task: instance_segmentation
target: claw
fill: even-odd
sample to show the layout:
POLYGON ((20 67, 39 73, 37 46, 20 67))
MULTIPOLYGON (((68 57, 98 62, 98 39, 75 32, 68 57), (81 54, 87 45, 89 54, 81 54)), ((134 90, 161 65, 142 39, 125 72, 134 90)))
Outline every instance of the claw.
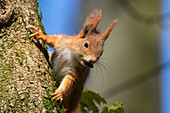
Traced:
POLYGON ((63 100, 62 93, 59 93, 58 89, 57 91, 56 89, 55 93, 52 94, 53 97, 54 95, 53 99, 60 102, 58 103, 61 104, 63 100))
POLYGON ((37 31, 29 36, 30 37, 32 37, 39 36, 36 38, 37 42, 40 38, 41 39, 45 42, 46 41, 46 37, 45 36, 41 31, 42 30, 40 30, 36 27, 32 25, 28 25, 27 28, 30 29, 37 31))
POLYGON ((41 30, 40 30, 36 27, 32 25, 28 25, 27 27, 28 29, 32 29, 36 31, 37 32, 41 32, 41 30))
POLYGON ((36 33, 30 35, 29 37, 34 37, 40 34, 38 33, 40 32, 36 32, 36 33))

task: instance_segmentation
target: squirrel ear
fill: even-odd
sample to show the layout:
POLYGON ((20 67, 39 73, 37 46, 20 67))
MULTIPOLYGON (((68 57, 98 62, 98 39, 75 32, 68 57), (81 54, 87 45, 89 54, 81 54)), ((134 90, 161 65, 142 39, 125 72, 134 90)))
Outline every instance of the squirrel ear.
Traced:
POLYGON ((100 21, 102 15, 102 11, 97 9, 95 9, 87 18, 83 26, 83 28, 81 32, 79 32, 83 34, 82 38, 83 37, 84 38, 86 34, 90 34, 95 31, 96 28, 100 21))
POLYGON ((113 21, 109 28, 102 34, 102 38, 105 40, 106 40, 113 28, 117 22, 117 18, 116 20, 113 20, 113 21))
POLYGON ((95 9, 87 18, 83 27, 84 30, 87 26, 88 26, 92 24, 93 26, 91 30, 92 33, 96 28, 98 24, 100 21, 102 15, 102 11, 97 9, 95 9))
POLYGON ((84 35, 80 38, 84 38, 86 34, 91 32, 93 29, 93 24, 90 24, 86 26, 85 27, 82 32, 83 34, 84 35))

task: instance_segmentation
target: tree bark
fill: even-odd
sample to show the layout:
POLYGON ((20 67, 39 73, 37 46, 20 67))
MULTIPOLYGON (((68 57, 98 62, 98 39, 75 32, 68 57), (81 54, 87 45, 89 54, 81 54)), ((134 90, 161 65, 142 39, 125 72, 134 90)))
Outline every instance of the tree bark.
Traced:
POLYGON ((29 37, 30 31, 25 28, 29 25, 33 25, 37 26, 41 29, 43 28, 40 19, 38 12, 38 5, 37 0, 0 0, 0 112, 4 113, 5 112, 29 112, 33 113, 40 112, 45 112, 45 108, 42 106, 43 102, 43 99, 47 94, 45 89, 53 87, 52 86, 51 72, 52 73, 48 60, 48 54, 45 46, 42 42, 38 42, 34 39, 29 37))

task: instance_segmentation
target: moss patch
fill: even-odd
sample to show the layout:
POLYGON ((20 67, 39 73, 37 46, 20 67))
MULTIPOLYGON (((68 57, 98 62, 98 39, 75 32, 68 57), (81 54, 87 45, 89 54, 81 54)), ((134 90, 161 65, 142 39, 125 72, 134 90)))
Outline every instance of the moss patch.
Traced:
MULTIPOLYGON (((44 96, 43 103, 43 107, 47 108, 46 109, 46 112, 48 113, 52 113, 57 111, 61 113, 65 113, 64 108, 61 104, 60 107, 57 102, 58 101, 55 101, 51 95, 53 93, 54 93, 57 88, 55 84, 55 81, 53 79, 54 76, 51 68, 49 64, 48 69, 48 70, 52 80, 52 87, 51 89, 47 88, 46 89, 46 94, 47 94, 45 98, 44 96)), ((39 24, 41 29, 44 34, 46 34, 44 27, 42 23, 42 17, 43 19, 42 14, 43 15, 41 10, 41 15, 39 15, 38 16, 39 24)), ((39 2, 38 4, 37 0, 34 0, 34 2, 36 9, 37 13, 39 14, 38 12, 39 2)), ((47 48, 46 44, 42 43, 42 45, 44 48, 47 53, 47 48)))

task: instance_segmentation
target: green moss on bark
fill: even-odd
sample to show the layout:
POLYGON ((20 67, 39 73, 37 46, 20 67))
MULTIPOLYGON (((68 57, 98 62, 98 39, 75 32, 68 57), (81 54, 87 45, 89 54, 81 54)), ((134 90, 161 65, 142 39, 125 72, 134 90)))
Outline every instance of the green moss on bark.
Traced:
POLYGON ((42 106, 43 102, 43 97, 46 97, 47 93, 45 89, 47 88, 52 89, 52 83, 51 78, 52 74, 51 71, 47 72, 50 68, 46 58, 48 58, 43 55, 48 55, 46 45, 41 45, 41 43, 35 41, 35 39, 30 39, 28 36, 30 35, 28 29, 27 31, 26 26, 32 24, 39 25, 38 13, 35 11, 35 7, 32 3, 36 0, 29 1, 15 0, 10 0, 13 5, 15 17, 12 24, 7 26, 3 26, 3 28, 0 28, 0 56, 1 58, 0 65, 0 111, 3 112, 45 112, 45 108, 42 106), (36 47, 42 47, 41 49, 36 47))
MULTIPOLYGON (((62 105, 60 107, 58 104, 53 98, 51 95, 53 93, 54 93, 57 88, 55 84, 55 81, 53 79, 54 76, 51 68, 49 64, 48 67, 48 71, 51 77, 52 81, 52 88, 50 89, 51 88, 46 88, 46 93, 47 93, 46 97, 44 97, 43 101, 43 105, 46 109, 46 112, 51 113, 58 111, 61 113, 65 113, 64 108, 62 105)), ((40 27, 43 33, 46 34, 44 27, 41 20, 42 20, 42 12, 41 10, 41 15, 38 15, 38 19, 40 27)), ((34 3, 36 8, 37 14, 38 12, 39 2, 38 4, 37 0, 34 0, 34 3)), ((46 44, 42 43, 44 44, 42 44, 45 50, 47 50, 47 48, 46 44)), ((48 58, 47 60, 49 60, 48 58)))

